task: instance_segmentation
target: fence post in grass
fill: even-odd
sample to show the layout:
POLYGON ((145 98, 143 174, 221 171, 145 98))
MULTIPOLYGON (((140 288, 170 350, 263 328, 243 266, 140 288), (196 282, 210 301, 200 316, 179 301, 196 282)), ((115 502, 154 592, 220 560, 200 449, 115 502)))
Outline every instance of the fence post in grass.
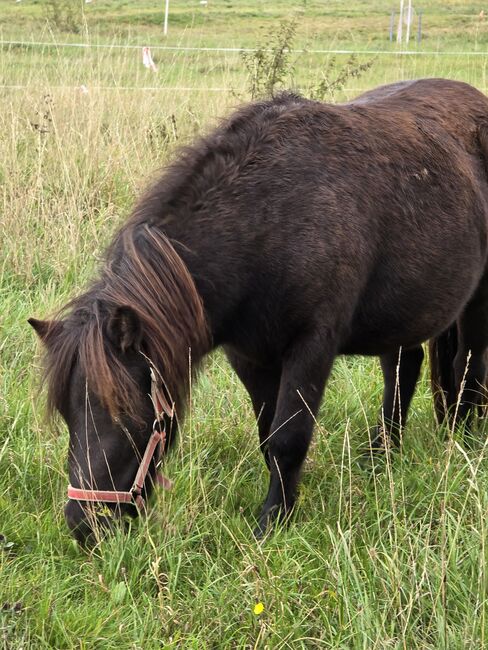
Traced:
POLYGON ((168 24, 169 4, 169 0, 165 0, 165 6, 164 25, 164 34, 166 37, 168 30, 168 24))
POLYGON ((394 23, 395 16, 395 12, 396 11, 392 10, 390 18, 389 38, 390 43, 391 42, 393 41, 394 23))
POLYGON ((418 23, 417 42, 420 44, 422 37, 422 11, 419 11, 418 14, 418 23))
POLYGON ((407 44, 409 43, 410 35, 410 29, 413 18, 413 15, 412 0, 408 0, 408 4, 406 21, 407 25, 405 40, 407 44))
POLYGON ((400 0, 399 19, 398 23, 397 36, 397 43, 401 43, 402 41, 403 16, 404 2, 404 0, 400 0))

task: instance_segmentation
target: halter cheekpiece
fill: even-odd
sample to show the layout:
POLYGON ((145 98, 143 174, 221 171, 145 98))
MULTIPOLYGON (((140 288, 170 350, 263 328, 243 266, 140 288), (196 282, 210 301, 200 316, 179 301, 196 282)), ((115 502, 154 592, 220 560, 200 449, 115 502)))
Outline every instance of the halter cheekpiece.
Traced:
MULTIPOLYGON (((73 500, 100 503, 130 503, 135 505, 140 512, 145 508, 145 501, 142 496, 142 492, 147 475, 156 450, 159 446, 156 464, 159 464, 165 447, 166 433, 163 416, 167 415, 171 419, 174 415, 174 408, 169 405, 158 385, 154 370, 151 366, 150 372, 151 376, 151 398, 155 413, 155 418, 152 432, 143 455, 130 491, 104 490, 97 490, 76 488, 69 485, 67 493, 69 499, 73 500)), ((166 489, 171 489, 173 483, 157 469, 156 476, 156 481, 166 489)))

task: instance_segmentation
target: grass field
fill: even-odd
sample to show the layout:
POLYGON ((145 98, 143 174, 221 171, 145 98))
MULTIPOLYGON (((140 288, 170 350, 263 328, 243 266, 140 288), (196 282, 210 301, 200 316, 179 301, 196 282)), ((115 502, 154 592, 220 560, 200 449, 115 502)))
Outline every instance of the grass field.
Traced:
POLYGON ((56 15, 47 0, 0 1, 0 41, 45 42, 48 46, 4 44, 0 48, 0 184, 2 201, 0 243, 0 649, 52 648, 107 649, 198 648, 474 649, 488 647, 486 515, 488 510, 488 472, 485 446, 467 453, 451 436, 448 443, 434 422, 426 369, 415 399, 402 453, 390 460, 382 473, 370 475, 357 466, 358 451, 376 417, 383 387, 377 362, 360 358, 338 359, 329 383, 293 524, 260 544, 250 534, 267 484, 249 399, 219 352, 209 359, 193 392, 189 416, 174 453, 167 460, 165 471, 176 482, 173 491, 159 495, 146 520, 135 523, 128 535, 117 534, 87 555, 68 536, 61 513, 65 501, 67 436, 64 426, 52 427, 44 422, 37 345, 26 318, 46 315, 82 288, 94 271, 104 245, 129 212, 135 196, 157 169, 169 160, 176 147, 209 128, 232 107, 248 97, 248 82, 240 53, 153 49, 158 72, 143 69, 140 50, 116 46, 249 47, 266 42, 281 20, 296 15, 295 47, 309 52, 293 54, 294 68, 285 83, 308 94, 320 82, 325 68, 338 74, 350 55, 314 54, 314 49, 386 50, 387 55, 358 54, 358 63, 374 60, 362 77, 349 77, 333 96, 339 101, 381 83, 422 76, 444 76, 467 81, 486 91, 488 23, 477 19, 482 6, 468 0, 431 1, 423 9, 424 40, 408 47, 419 54, 403 55, 387 40, 391 1, 209 0, 208 5, 172 0, 168 38, 161 35, 162 1, 95 0, 87 5, 59 1, 56 15), (58 44, 80 42, 111 47, 67 48, 58 44))

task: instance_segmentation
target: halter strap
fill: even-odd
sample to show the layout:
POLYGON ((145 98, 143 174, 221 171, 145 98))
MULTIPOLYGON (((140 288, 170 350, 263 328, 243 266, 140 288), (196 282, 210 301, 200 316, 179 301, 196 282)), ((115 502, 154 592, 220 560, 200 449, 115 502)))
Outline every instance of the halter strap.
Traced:
POLYGON ((150 370, 151 382, 151 398, 155 412, 156 417, 156 421, 160 421, 165 414, 171 419, 174 417, 174 406, 170 406, 163 393, 159 387, 153 367, 151 366, 150 370))
MULTIPOLYGON (((156 418, 153 425, 153 430, 140 463, 130 491, 81 489, 68 485, 68 498, 72 500, 102 503, 134 503, 140 512, 146 505, 141 493, 156 449, 160 445, 158 457, 159 461, 164 449, 166 438, 165 428, 161 426, 161 421, 164 415, 172 418, 174 414, 174 408, 170 407, 162 392, 158 387, 155 374, 151 366, 151 399, 153 403, 156 418)), ((156 482, 166 489, 171 489, 173 483, 157 470, 156 477, 156 482)))

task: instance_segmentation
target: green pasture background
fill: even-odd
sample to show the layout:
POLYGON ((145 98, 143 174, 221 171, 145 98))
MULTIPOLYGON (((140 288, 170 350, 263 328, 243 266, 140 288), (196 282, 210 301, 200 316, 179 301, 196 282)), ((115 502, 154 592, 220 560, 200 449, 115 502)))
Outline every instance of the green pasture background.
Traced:
POLYGON ((313 50, 355 50, 357 64, 373 62, 361 76, 348 76, 330 98, 340 102, 378 84, 417 77, 440 76, 467 81, 487 91, 488 21, 480 19, 481 3, 465 0, 427 1, 416 9, 423 12, 423 42, 399 46, 387 39, 393 1, 240 0, 171 0, 168 37, 162 35, 163 3, 150 0, 94 0, 89 4, 60 0, 0 0, 0 649, 53 648, 106 649, 221 648, 459 649, 488 647, 486 540, 488 476, 482 421, 478 449, 467 452, 455 437, 435 426, 426 368, 415 399, 402 453, 388 460, 384 471, 373 476, 358 467, 357 457, 380 408, 382 385, 378 362, 361 358, 337 359, 320 414, 293 524, 259 544, 250 534, 268 483, 248 397, 220 353, 212 355, 192 391, 189 416, 175 450, 164 468, 175 483, 174 491, 158 495, 145 520, 103 542, 92 554, 83 553, 68 536, 61 511, 65 502, 67 433, 63 425, 50 426, 44 421, 37 341, 25 321, 31 315, 43 317, 81 289, 95 271, 105 243, 129 213, 136 195, 182 143, 188 143, 249 96, 248 76, 239 51, 199 51, 187 48, 250 48, 271 43, 281 21, 295 17, 297 29, 285 85, 308 95, 329 74, 340 74, 351 55, 313 50), (157 73, 142 67, 141 46, 151 45, 157 73), (78 42, 92 47, 65 47, 78 42))

